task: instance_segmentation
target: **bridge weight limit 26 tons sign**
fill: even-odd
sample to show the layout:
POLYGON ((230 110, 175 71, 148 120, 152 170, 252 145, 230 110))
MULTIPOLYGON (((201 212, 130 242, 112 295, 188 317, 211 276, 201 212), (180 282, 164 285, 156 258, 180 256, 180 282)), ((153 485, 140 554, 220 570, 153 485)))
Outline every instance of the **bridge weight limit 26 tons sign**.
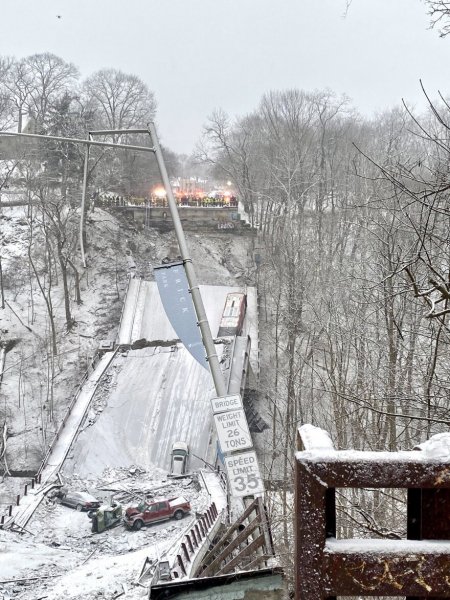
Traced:
POLYGON ((228 452, 250 448, 253 446, 245 414, 243 408, 214 415, 215 423, 220 445, 223 452, 228 452))
POLYGON ((235 497, 242 497, 264 492, 264 488, 255 451, 235 453, 237 451, 247 449, 253 446, 245 414, 243 408, 242 400, 239 394, 211 399, 215 423, 222 452, 235 452, 232 456, 225 457, 225 464, 230 484, 231 494, 235 497))

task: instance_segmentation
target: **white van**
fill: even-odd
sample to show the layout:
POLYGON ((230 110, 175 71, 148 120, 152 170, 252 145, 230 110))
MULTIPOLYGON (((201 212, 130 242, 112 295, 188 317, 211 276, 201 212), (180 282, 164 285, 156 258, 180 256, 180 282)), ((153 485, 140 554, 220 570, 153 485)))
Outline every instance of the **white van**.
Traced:
POLYGON ((180 441, 173 444, 172 448, 171 457, 171 474, 175 476, 185 474, 187 467, 187 463, 189 452, 188 443, 180 441))

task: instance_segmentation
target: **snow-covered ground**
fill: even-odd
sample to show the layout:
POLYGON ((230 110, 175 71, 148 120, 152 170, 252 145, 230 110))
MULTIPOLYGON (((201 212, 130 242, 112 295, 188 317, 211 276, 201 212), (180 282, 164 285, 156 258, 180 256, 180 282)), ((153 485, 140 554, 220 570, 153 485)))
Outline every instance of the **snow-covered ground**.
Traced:
POLYGON ((48 499, 40 505, 29 524, 29 529, 34 535, 34 541, 68 547, 72 550, 82 549, 89 553, 92 549, 92 545, 101 544, 98 550, 99 555, 115 555, 129 552, 176 537, 188 525, 194 521, 196 512, 202 512, 209 504, 209 496, 198 481, 198 476, 178 480, 168 479, 163 472, 157 470, 149 472, 131 468, 132 475, 129 469, 107 469, 100 477, 74 478, 67 483, 74 490, 87 491, 102 502, 112 497, 117 501, 125 499, 122 503, 124 508, 137 505, 143 497, 155 496, 174 497, 183 496, 191 503, 192 513, 180 521, 170 520, 145 527, 138 532, 127 530, 122 524, 99 534, 91 533, 91 522, 86 513, 77 511, 69 507, 60 504, 53 499, 48 499))
MULTIPOLYGON (((0 215, 0 242, 6 309, 0 311, 0 343, 7 349, 4 374, 0 387, 0 416, 6 419, 8 431, 6 462, 12 473, 35 472, 71 401, 73 392, 98 344, 118 323, 121 307, 120 296, 127 286, 126 239, 114 251, 113 244, 120 226, 111 220, 108 214, 100 210, 90 217, 90 230, 105 241, 104 247, 96 249, 91 243, 89 268, 84 270, 77 264, 81 278, 81 305, 71 302, 72 315, 77 324, 69 333, 65 325, 62 281, 54 281, 51 293, 53 312, 55 319, 58 356, 53 357, 49 339, 49 317, 43 296, 28 264, 27 254, 30 241, 26 217, 27 207, 1 208, 0 215)), ((48 290, 44 271, 39 275, 48 290)), ((73 297, 73 282, 70 282, 71 297, 73 297)))

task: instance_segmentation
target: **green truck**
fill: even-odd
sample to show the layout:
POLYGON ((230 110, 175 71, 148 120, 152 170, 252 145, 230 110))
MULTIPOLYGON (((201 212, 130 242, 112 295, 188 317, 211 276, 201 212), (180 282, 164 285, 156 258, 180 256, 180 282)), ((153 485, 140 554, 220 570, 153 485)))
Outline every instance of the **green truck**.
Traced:
POLYGON ((91 520, 91 529, 93 533, 101 533, 107 529, 114 527, 122 521, 122 505, 114 501, 111 505, 107 504, 101 506, 97 510, 88 512, 88 516, 91 520))

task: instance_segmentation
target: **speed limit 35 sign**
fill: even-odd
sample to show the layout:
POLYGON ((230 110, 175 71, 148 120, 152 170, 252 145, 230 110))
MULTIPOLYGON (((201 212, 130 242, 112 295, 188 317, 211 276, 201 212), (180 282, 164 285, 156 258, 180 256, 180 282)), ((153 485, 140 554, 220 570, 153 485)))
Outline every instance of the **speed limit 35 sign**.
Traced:
POLYGON ((256 455, 254 451, 244 452, 230 456, 225 457, 225 464, 227 471, 232 496, 237 497, 250 496, 255 494, 264 492, 264 485, 262 480, 256 455))

